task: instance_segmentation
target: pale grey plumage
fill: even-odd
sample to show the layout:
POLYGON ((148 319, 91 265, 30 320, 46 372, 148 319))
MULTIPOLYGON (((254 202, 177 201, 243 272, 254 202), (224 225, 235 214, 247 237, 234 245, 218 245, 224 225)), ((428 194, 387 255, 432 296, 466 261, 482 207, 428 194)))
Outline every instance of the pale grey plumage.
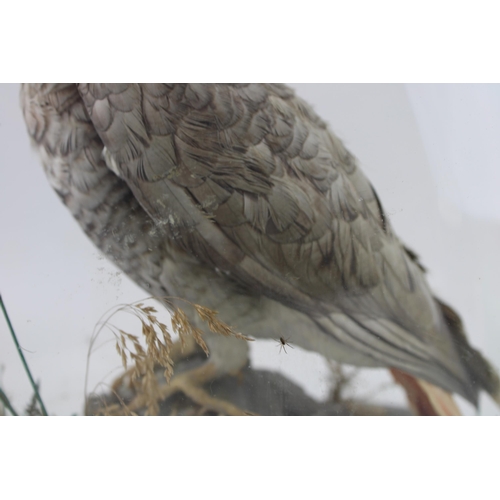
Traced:
MULTIPOLYGON (((91 239, 135 281, 156 296, 176 295, 219 310, 222 319, 250 335, 278 338, 283 330, 297 344, 345 363, 398 368, 476 402, 479 389, 497 392, 497 380, 484 359, 466 343, 460 329, 430 291, 416 257, 402 245, 394 234, 375 192, 352 156, 315 113, 286 86, 266 84, 234 85, 206 84, 81 84, 77 85, 33 85, 22 87, 22 103, 28 130, 40 152, 50 182, 91 239)), ((211 358, 222 371, 238 368, 247 354, 240 344, 210 337, 211 358)))

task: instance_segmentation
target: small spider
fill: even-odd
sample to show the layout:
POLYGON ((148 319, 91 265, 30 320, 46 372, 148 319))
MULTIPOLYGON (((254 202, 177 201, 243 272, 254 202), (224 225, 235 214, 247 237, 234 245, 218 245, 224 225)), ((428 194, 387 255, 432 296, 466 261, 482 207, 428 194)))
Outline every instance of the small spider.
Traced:
POLYGON ((284 337, 280 337, 277 341, 280 347, 279 353, 281 353, 282 348, 287 354, 286 347, 287 346, 293 349, 293 346, 287 341, 290 339, 285 339, 284 337))

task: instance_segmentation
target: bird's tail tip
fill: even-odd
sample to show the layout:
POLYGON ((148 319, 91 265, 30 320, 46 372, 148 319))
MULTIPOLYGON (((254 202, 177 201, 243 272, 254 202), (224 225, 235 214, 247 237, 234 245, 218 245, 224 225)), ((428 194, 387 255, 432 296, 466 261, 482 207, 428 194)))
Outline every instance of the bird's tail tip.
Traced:
POLYGON ((486 358, 477 350, 470 345, 466 336, 462 322, 459 315, 449 306, 436 298, 435 299, 440 307, 445 321, 451 334, 460 356, 469 375, 472 385, 475 389, 477 402, 477 393, 481 390, 486 391, 500 408, 500 378, 496 370, 486 358))

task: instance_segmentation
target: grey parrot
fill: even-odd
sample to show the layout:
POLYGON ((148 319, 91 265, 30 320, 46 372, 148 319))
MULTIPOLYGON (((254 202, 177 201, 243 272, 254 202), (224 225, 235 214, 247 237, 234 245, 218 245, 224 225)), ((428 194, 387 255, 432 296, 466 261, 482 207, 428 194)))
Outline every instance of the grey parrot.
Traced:
MULTIPOLYGON (((417 413, 450 414, 455 412, 450 394, 457 393, 476 405, 481 389, 500 402, 500 379, 482 355, 468 344, 459 316, 431 293, 418 257, 395 236, 378 196, 351 154, 317 114, 287 86, 279 84, 26 84, 21 87, 21 103, 28 131, 41 158, 50 184, 96 246, 140 286, 156 297, 176 296, 218 311, 221 320, 254 338, 285 338, 296 345, 342 363, 366 367, 387 367, 405 388, 417 413)), ((207 331, 209 378, 236 372, 248 363, 248 345, 245 341, 217 336, 207 331)), ((202 324, 195 314, 191 322, 202 324)))

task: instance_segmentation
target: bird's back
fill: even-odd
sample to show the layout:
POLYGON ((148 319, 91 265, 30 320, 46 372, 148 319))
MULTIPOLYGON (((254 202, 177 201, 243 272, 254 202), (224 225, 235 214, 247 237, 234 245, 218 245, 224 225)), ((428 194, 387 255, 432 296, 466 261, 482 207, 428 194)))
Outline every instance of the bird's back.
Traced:
POLYGON ((395 236, 376 193, 350 153, 309 106, 284 85, 148 84, 82 84, 75 86, 23 88, 22 101, 29 132, 39 148, 50 182, 93 241, 140 285, 160 296, 179 288, 210 301, 210 286, 239 311, 263 297, 269 306, 263 307, 258 318, 249 315, 265 337, 266 320, 271 324, 274 310, 283 322, 295 323, 308 326, 298 343, 344 362, 398 368, 476 402, 479 388, 498 392, 497 379, 484 358, 469 346, 450 309, 434 299, 417 258, 395 236))

